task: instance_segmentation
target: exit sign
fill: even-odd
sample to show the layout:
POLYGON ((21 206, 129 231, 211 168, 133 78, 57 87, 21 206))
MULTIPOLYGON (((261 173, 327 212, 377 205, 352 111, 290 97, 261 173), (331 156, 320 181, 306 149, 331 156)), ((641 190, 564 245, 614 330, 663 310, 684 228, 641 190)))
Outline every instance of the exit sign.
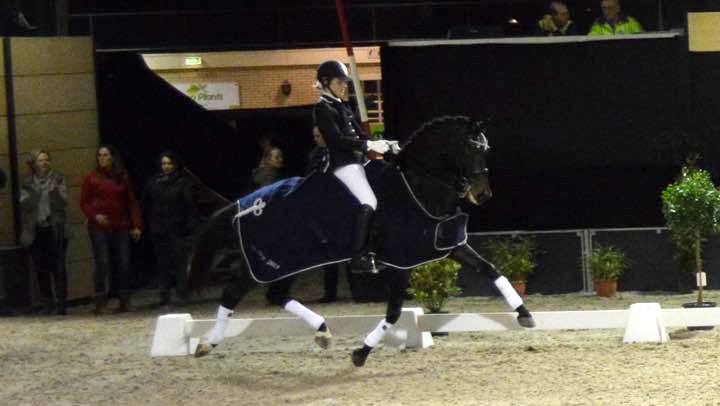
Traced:
POLYGON ((202 58, 200 57, 195 56, 191 57, 186 57, 185 60, 185 65, 188 66, 194 66, 201 65, 202 63, 202 58))

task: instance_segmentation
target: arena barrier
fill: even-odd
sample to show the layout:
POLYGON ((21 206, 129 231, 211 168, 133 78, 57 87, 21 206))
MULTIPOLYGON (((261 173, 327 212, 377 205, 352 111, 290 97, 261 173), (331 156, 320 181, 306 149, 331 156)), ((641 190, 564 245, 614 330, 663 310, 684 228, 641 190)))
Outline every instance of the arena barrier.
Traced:
MULTIPOLYGON (((623 341, 627 343, 648 342, 661 343, 669 340, 666 328, 714 326, 720 325, 720 308, 670 309, 661 309, 659 303, 635 303, 626 310, 558 311, 532 313, 536 323, 535 329, 526 329, 518 325, 515 312, 442 314, 424 314, 421 308, 403 308, 402 315, 386 339, 395 346, 411 348, 425 348, 433 345, 432 332, 495 332, 513 330, 575 330, 598 329, 625 329, 623 341)), ((191 314, 169 314, 158 317, 150 351, 151 357, 193 355, 200 337, 213 326, 215 320, 193 320, 191 314)), ((230 319, 225 337, 312 336, 315 332, 298 318, 259 318, 255 319, 230 319)), ((334 335, 355 335, 362 336, 374 328, 383 315, 326 317, 326 323, 334 335)))

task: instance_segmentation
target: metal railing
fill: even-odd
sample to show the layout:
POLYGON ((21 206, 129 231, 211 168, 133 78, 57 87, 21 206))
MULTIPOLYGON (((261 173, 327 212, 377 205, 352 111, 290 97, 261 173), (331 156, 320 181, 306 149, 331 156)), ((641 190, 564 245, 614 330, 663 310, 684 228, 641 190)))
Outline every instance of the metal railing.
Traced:
MULTIPOLYGON (((534 231, 513 230, 509 231, 469 233, 469 243, 482 253, 483 243, 495 237, 508 237, 529 236, 534 237, 538 251, 536 272, 528 279, 528 293, 561 293, 580 292, 590 295, 594 291, 592 274, 588 264, 588 259, 594 247, 611 245, 624 252, 630 263, 630 269, 621 276, 619 289, 637 291, 677 291, 683 287, 678 285, 692 276, 681 270, 665 226, 635 228, 600 228, 534 231), (546 237, 555 236, 554 240, 546 237)), ((720 253, 715 254, 720 244, 720 238, 714 235, 706 244, 704 263, 708 278, 708 288, 720 288, 720 253)))
MULTIPOLYGON (((251 7, 239 8, 141 11, 73 12, 67 15, 68 32, 72 35, 94 35, 99 50, 146 50, 179 49, 186 47, 209 49, 233 48, 240 49, 334 46, 341 45, 334 7, 331 2, 323 5, 308 4, 273 7, 251 7)), ((446 38, 449 32, 458 27, 493 27, 508 35, 532 34, 538 19, 544 11, 545 5, 531 0, 508 2, 497 0, 477 0, 479 1, 421 2, 404 2, 377 4, 346 4, 352 39, 358 45, 401 39, 433 39, 446 38), (517 24, 508 23, 511 19, 521 22, 517 24)), ((662 0, 646 0, 633 6, 644 13, 641 18, 649 30, 661 30, 669 28, 663 13, 662 0)), ((599 14, 600 10, 580 8, 575 11, 574 19, 587 25, 599 14)))

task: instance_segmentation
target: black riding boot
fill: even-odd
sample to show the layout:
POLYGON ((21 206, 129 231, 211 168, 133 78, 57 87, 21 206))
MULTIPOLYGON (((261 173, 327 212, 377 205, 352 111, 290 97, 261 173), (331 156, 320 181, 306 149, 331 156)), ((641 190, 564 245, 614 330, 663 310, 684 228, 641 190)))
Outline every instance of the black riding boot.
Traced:
POLYGON ((364 273, 366 272, 377 273, 378 271, 375 265, 374 256, 370 254, 370 249, 369 238, 371 230, 374 210, 370 205, 362 205, 357 215, 352 246, 352 254, 351 271, 355 273, 364 273))

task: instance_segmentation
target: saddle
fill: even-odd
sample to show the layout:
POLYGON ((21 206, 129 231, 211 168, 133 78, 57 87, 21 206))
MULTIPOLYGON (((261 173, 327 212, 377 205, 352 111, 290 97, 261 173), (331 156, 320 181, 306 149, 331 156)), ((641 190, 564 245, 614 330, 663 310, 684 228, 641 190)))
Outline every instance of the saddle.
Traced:
MULTIPOLYGON (((249 271, 255 280, 262 283, 273 282, 299 273, 333 264, 351 261, 350 248, 355 215, 360 205, 347 188, 331 174, 317 172, 306 178, 295 177, 276 182, 238 200, 238 212, 244 214, 234 219, 240 243, 240 248, 249 271)), ((462 212, 446 217, 437 217, 430 215, 412 193, 401 171, 394 166, 382 161, 372 161, 365 166, 368 179, 378 199, 372 233, 373 249, 377 262, 392 269, 410 269, 422 264, 446 257, 452 249, 467 242, 466 228, 468 216, 462 212)))

